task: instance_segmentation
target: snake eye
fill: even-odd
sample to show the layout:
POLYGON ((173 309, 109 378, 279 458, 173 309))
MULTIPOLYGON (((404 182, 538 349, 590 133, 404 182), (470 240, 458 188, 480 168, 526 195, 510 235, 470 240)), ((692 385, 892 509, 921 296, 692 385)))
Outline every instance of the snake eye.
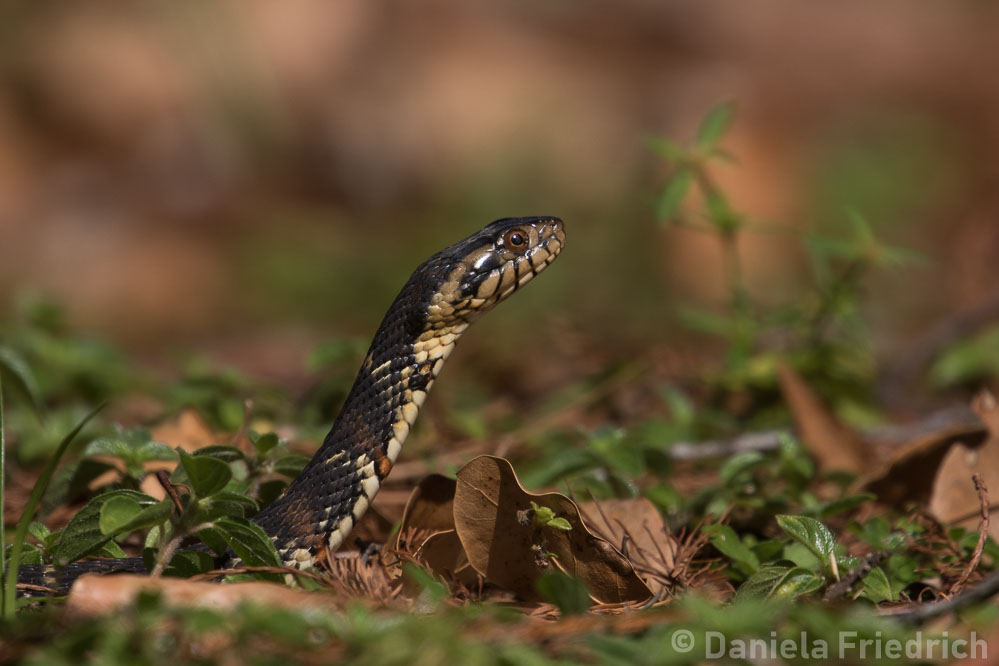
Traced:
POLYGON ((519 228, 515 228, 506 232, 503 238, 503 243, 506 248, 517 254, 522 254, 526 252, 529 246, 529 236, 526 232, 519 228))

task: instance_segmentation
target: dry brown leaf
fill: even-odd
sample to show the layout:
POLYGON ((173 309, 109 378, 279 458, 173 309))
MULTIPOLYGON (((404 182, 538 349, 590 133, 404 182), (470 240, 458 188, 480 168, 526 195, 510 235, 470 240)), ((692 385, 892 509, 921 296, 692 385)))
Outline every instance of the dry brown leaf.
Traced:
MULTIPOLYGON (((956 523, 973 530, 977 528, 979 522, 980 499, 972 481, 973 474, 980 474, 985 487, 995 492, 999 490, 999 409, 993 396, 989 393, 982 393, 972 402, 972 407, 985 424, 990 434, 980 446, 967 446, 962 443, 952 445, 940 464, 933 482, 929 505, 929 512, 943 524, 956 523)), ((999 539, 999 521, 990 522, 989 533, 994 539, 999 539)))
POLYGON ((456 481, 439 474, 430 474, 422 479, 412 492, 406 504, 396 542, 396 548, 409 551, 417 555, 431 570, 440 575, 452 577, 467 586, 476 582, 478 575, 470 566, 460 540, 454 528, 453 505, 456 481), (415 536, 416 543, 404 543, 415 536))
POLYGON ((670 573, 674 566, 677 541, 669 531, 659 510, 647 498, 605 500, 579 503, 579 510, 587 526, 595 533, 615 545, 631 562, 648 587, 659 597, 664 593, 671 583, 670 573))
POLYGON ((466 587, 470 587, 479 581, 479 574, 472 568, 455 529, 433 534, 422 543, 417 554, 428 566, 433 572, 455 579, 466 587))
POLYGON ((870 492, 875 494, 880 502, 900 507, 910 502, 925 506, 929 502, 936 477, 945 457, 955 444, 960 443, 967 447, 977 447, 983 443, 988 432, 980 427, 957 426, 915 439, 895 452, 887 461, 876 466, 872 472, 862 476, 851 486, 851 492, 870 492))
POLYGON ((510 463, 504 459, 491 456, 479 456, 458 470, 454 506, 454 518, 457 533, 473 568, 489 581, 506 588, 526 599, 538 599, 535 580, 552 566, 580 579, 586 584, 593 599, 599 603, 615 603, 646 600, 653 594, 635 572, 628 560, 610 543, 587 530, 574 503, 568 498, 557 493, 529 494, 520 484, 510 463), (530 516, 532 500, 540 506, 547 507, 571 524, 571 531, 535 526, 530 516))
POLYGON ((336 607, 336 598, 332 595, 292 589, 280 584, 261 582, 234 583, 223 585, 172 578, 152 578, 145 576, 126 574, 107 575, 85 574, 76 581, 70 590, 65 606, 67 613, 83 616, 102 615, 132 605, 142 591, 157 591, 168 605, 201 607, 227 611, 245 602, 254 602, 271 606, 297 610, 311 608, 331 609, 336 607))
POLYGON ((856 473, 863 471, 874 457, 856 432, 842 424, 831 412, 800 375, 784 362, 777 367, 782 394, 792 413, 803 443, 816 459, 822 471, 843 470, 856 473))
POLYGON ((456 481, 439 474, 430 474, 422 479, 412 492, 405 506, 400 530, 400 534, 411 528, 422 531, 435 532, 454 529, 453 506, 456 485, 456 481))

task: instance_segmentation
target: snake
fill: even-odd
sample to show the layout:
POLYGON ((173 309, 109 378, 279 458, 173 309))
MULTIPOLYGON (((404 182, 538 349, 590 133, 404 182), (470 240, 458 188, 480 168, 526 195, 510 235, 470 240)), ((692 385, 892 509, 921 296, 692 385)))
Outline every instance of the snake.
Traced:
MULTIPOLYGON (((282 563, 302 570, 313 566, 339 548, 371 504, 393 466, 436 379, 461 336, 477 319, 524 286, 556 259, 565 245, 565 224, 556 216, 500 218, 459 242, 441 250, 418 266, 390 305, 366 353, 352 387, 320 448, 282 494, 252 518, 272 540, 282 563)), ((30 586, 46 587, 64 595, 82 573, 147 573, 142 557, 81 560, 58 569, 50 565, 22 565, 18 571, 18 583, 27 583, 25 597, 37 594, 30 586)), ((231 553, 223 556, 222 568, 234 567, 238 562, 231 553)))

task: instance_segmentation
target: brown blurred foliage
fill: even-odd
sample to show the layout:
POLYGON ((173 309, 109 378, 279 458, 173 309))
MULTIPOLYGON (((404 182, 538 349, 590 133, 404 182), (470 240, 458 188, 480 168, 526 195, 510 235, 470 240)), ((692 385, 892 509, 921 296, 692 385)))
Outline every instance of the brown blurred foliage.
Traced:
MULTIPOLYGON (((759 218, 836 228, 845 206, 857 206, 891 238, 927 252, 932 267, 884 279, 872 288, 874 321, 888 336, 917 330, 950 309, 978 304, 999 274, 999 80, 993 70, 999 7, 982 1, 941 3, 651 2, 344 2, 251 0, 210 3, 7 3, 0 13, 0 303, 10 304, 23 289, 39 289, 66 303, 76 321, 149 353, 178 344, 219 338, 229 360, 288 365, 289 355, 260 360, 276 329, 292 348, 303 349, 322 332, 367 334, 411 266, 435 249, 499 216, 558 213, 570 224, 570 251, 506 331, 550 320, 552 302, 573 327, 600 335, 660 339, 674 302, 718 299, 724 284, 713 239, 655 225, 651 206, 664 168, 644 147, 651 133, 688 140, 702 114, 718 100, 736 99, 739 114, 725 145, 739 162, 717 175, 741 210, 759 218)), ((802 258, 786 237, 750 236, 742 247, 750 280, 765 293, 792 297, 802 258)))

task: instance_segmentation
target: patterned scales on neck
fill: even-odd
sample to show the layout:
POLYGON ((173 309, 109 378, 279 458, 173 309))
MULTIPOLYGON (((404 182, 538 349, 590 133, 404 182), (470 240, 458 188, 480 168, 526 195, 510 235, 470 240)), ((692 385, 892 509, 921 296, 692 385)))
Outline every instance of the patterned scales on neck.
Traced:
POLYGON ((375 336, 350 393, 321 448, 283 495, 254 519, 273 538, 283 561, 294 566, 309 567, 326 553, 337 549, 369 506, 396 459, 430 389, 462 333, 475 320, 537 275, 558 256, 565 242, 564 224, 555 217, 499 219, 468 238, 434 255, 416 269, 388 311, 375 336))

